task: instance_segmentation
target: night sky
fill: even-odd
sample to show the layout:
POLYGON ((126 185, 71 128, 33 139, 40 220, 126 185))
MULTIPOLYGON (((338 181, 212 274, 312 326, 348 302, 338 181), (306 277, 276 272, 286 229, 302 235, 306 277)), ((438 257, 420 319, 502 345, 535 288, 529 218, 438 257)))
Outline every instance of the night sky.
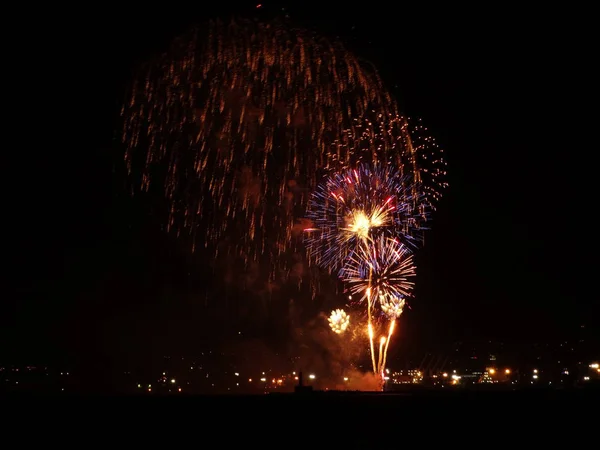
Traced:
POLYGON ((416 298, 403 318, 403 337, 417 353, 458 340, 497 339, 525 343, 534 340, 569 338, 582 324, 595 330, 599 315, 596 289, 595 174, 594 154, 598 144, 591 139, 591 43, 588 28, 563 11, 392 10, 368 1, 362 8, 322 9, 307 3, 281 11, 282 6, 267 2, 257 11, 253 2, 238 8, 229 10, 176 8, 171 2, 166 9, 127 12, 103 9, 70 23, 31 23, 30 37, 16 46, 9 97, 16 100, 5 136, 5 174, 4 205, 6 286, 0 308, 0 357, 27 361, 36 359, 71 361, 96 355, 146 358, 170 352, 195 352, 212 325, 218 328, 197 292, 207 276, 183 244, 160 230, 160 218, 154 216, 147 200, 127 196, 121 149, 114 141, 120 105, 135 65, 168 46, 169 40, 195 22, 219 15, 290 15, 291 19, 328 37, 339 36, 351 51, 374 64, 408 116, 421 117, 447 154, 450 186, 435 215, 423 249, 416 256, 418 271, 416 298))

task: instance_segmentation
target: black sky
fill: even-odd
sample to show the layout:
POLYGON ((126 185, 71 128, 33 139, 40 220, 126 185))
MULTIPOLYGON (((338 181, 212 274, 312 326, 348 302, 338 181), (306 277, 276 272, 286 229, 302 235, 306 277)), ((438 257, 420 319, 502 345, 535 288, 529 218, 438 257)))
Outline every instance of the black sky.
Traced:
POLYGON ((5 220, 7 224, 5 262, 8 292, 2 301, 0 348, 11 357, 72 359, 89 352, 131 352, 149 356, 200 341, 193 317, 209 315, 187 288, 197 282, 185 247, 159 230, 160 223, 144 202, 129 198, 125 192, 120 151, 113 143, 119 107, 134 66, 166 46, 172 36, 207 18, 234 14, 291 15, 291 19, 331 37, 340 36, 351 51, 374 63, 406 114, 422 118, 444 149, 449 163, 450 187, 437 212, 423 250, 416 256, 419 270, 417 297, 405 321, 407 339, 421 350, 458 339, 529 340, 567 336, 581 324, 597 325, 595 202, 595 141, 591 141, 592 111, 592 51, 584 11, 490 10, 392 10, 373 1, 356 8, 317 7, 307 3, 281 11, 281 5, 266 2, 259 12, 251 1, 236 8, 181 8, 174 5, 135 12, 102 9, 78 14, 79 20, 31 23, 15 47, 10 81, 5 87, 13 108, 6 137, 5 220))

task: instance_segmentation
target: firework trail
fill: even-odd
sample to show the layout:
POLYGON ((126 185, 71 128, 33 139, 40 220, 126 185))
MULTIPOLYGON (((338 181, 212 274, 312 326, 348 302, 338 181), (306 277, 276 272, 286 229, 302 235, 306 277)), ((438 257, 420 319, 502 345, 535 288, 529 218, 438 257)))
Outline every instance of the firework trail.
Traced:
POLYGON ((409 176, 402 176, 398 170, 388 166, 360 164, 356 169, 350 169, 332 175, 319 185, 311 197, 307 210, 307 216, 312 223, 310 228, 305 229, 305 244, 309 258, 318 265, 333 272, 341 268, 350 254, 360 245, 364 245, 378 236, 386 236, 399 239, 408 247, 416 247, 422 240, 422 234, 429 210, 426 200, 409 176))
POLYGON ((238 21, 227 24, 214 22, 177 40, 169 51, 147 65, 135 82, 122 112, 124 123, 122 139, 126 146, 125 161, 133 182, 133 191, 150 191, 164 195, 168 230, 189 235, 192 248, 205 247, 215 250, 217 243, 228 242, 226 253, 241 256, 246 261, 260 261, 272 267, 294 243, 294 218, 301 215, 306 204, 306 186, 314 186, 319 169, 337 165, 339 161, 351 161, 353 148, 340 144, 346 140, 345 131, 353 126, 351 117, 362 116, 374 108, 388 115, 395 115, 395 106, 375 72, 364 67, 339 44, 328 42, 307 31, 288 27, 281 23, 238 21))
POLYGON ((392 295, 387 295, 380 299, 380 306, 382 311, 390 320, 389 329, 387 338, 383 353, 383 361, 381 366, 378 371, 380 373, 384 370, 387 360, 387 354, 392 335, 395 327, 396 321, 403 312, 405 304, 405 300, 403 297, 392 295))
MULTIPOLYGON (((369 338, 370 352, 373 369, 373 373, 382 378, 387 361, 387 356, 388 350, 395 328, 396 320, 402 313, 401 306, 392 313, 389 317, 390 319, 386 336, 379 337, 379 345, 376 353, 375 338, 375 324, 376 320, 368 321, 366 328, 369 338)), ((349 318, 343 310, 338 309, 332 311, 328 321, 331 329, 336 335, 341 335, 346 332, 349 325, 349 318)), ((351 334, 345 342, 345 346, 350 345, 350 342, 356 339, 362 339, 364 331, 358 331, 365 329, 364 325, 359 323, 352 329, 351 334)))

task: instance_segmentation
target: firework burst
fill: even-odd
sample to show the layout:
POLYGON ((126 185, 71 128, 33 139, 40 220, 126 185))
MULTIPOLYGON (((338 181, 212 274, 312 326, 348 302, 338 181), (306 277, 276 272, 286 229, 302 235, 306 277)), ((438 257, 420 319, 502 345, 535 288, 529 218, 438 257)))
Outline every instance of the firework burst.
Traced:
POLYGON ((350 316, 346 314, 346 312, 342 309, 337 309, 332 311, 328 320, 331 330, 337 334, 341 334, 345 332, 349 325, 350 321, 350 316))
POLYGON ((356 302, 362 302, 368 297, 372 305, 387 302, 389 297, 404 297, 409 295, 415 285, 412 279, 417 273, 413 261, 413 257, 406 247, 396 240, 381 236, 368 245, 360 245, 356 251, 349 257, 346 265, 342 268, 340 273, 342 280, 348 284, 348 288, 356 302))
POLYGON ((400 317, 403 312, 406 303, 404 298, 399 296, 391 295, 389 294, 379 298, 379 302, 381 310, 390 320, 394 320, 400 317))
POLYGON ((422 232, 428 216, 428 209, 423 197, 418 189, 408 176, 402 176, 399 171, 388 166, 360 164, 356 169, 351 169, 331 175, 314 192, 309 202, 307 216, 312 223, 311 227, 305 230, 305 243, 309 259, 332 272, 343 266, 348 256, 360 245, 365 246, 370 241, 380 236, 397 237, 407 246, 415 247, 422 239, 422 232))

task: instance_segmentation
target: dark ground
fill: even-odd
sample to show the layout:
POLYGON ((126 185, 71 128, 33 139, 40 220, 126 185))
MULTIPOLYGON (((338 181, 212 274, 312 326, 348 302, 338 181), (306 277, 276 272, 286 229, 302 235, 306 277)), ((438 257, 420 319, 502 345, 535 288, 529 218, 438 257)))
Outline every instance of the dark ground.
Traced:
POLYGON ((600 397, 600 390, 596 388, 573 389, 475 392, 457 391, 407 394, 329 393, 264 395, 260 396, 119 397, 103 396, 8 396, 3 399, 4 411, 13 411, 10 418, 27 418, 5 428, 28 438, 55 436, 61 442, 71 439, 80 444, 82 439, 92 439, 98 445, 105 440, 111 445, 125 446, 129 443, 139 448, 148 444, 155 448, 165 445, 174 446, 173 440, 182 439, 183 445, 204 448, 255 448, 324 448, 379 448, 383 445, 395 448, 400 445, 439 446, 484 446, 488 447, 534 445, 590 445, 600 397))

